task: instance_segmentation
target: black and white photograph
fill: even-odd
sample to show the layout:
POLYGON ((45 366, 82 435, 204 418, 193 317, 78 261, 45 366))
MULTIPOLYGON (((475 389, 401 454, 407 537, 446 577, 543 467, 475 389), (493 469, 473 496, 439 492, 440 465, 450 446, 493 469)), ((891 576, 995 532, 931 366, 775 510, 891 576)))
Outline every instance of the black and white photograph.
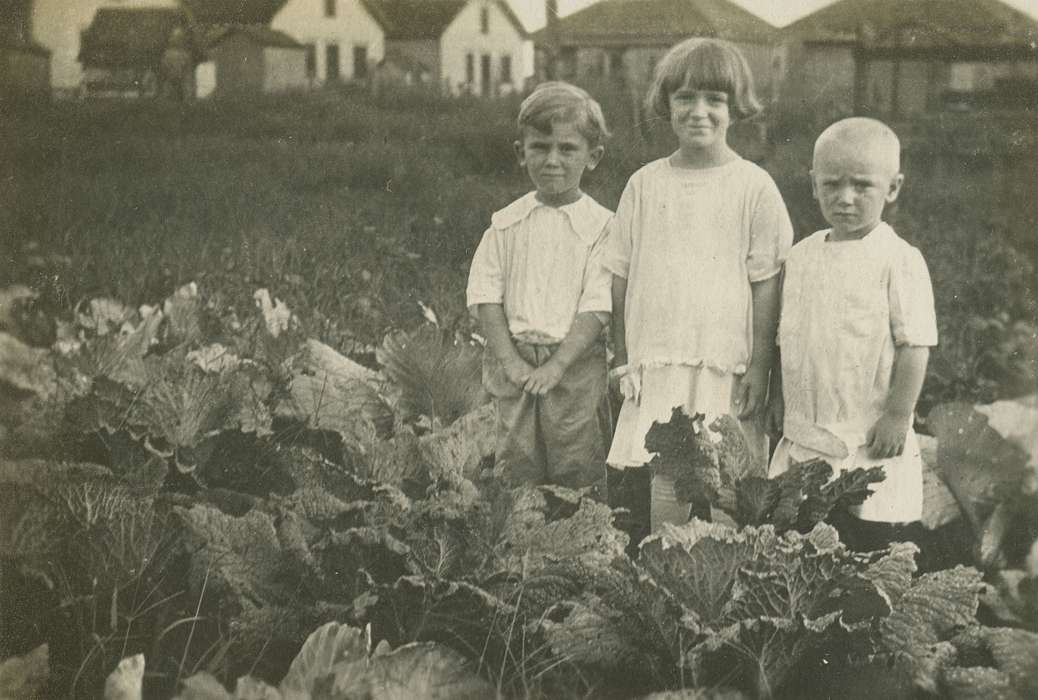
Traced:
POLYGON ((0 700, 1030 700, 1038 694, 1038 0, 0 0, 0 700))

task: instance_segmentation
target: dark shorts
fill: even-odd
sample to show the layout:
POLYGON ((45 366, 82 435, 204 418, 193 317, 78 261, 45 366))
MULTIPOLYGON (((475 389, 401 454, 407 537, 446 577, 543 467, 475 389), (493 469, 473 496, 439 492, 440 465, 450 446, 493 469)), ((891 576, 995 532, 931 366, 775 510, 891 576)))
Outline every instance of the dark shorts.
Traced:
MULTIPOLYGON (((509 381, 503 367, 491 351, 484 351, 483 380, 497 407, 496 463, 495 472, 513 486, 524 484, 553 484, 571 488, 591 487, 593 496, 605 502, 607 493, 605 460, 611 433, 611 417, 609 408, 606 352, 604 343, 597 342, 569 367, 559 384, 544 396, 531 396, 509 381)), ((517 350, 526 362, 535 367, 543 365, 557 349, 559 345, 534 345, 513 340, 517 350)))

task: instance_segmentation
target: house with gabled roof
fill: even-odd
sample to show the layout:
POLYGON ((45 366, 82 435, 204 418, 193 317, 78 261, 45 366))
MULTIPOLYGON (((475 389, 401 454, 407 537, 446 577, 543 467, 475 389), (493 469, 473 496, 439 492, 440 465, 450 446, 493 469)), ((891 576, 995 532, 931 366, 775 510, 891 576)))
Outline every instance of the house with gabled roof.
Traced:
POLYGON ((98 8, 153 8, 157 7, 172 8, 177 6, 176 0, 33 0, 31 21, 35 38, 40 45, 51 52, 50 73, 51 89, 59 93, 74 93, 79 90, 83 82, 84 70, 79 61, 81 35, 91 25, 98 8))
POLYGON ((32 23, 32 0, 0 0, 0 100, 43 96, 49 93, 50 52, 34 39, 32 23))
POLYGON ((316 85, 367 79, 372 69, 384 56, 384 31, 361 0, 281 0, 269 23, 271 28, 284 33, 301 42, 306 48, 306 64, 310 81, 316 85))
POLYGON ((450 94, 468 93, 491 96, 521 88, 526 76, 524 55, 528 33, 505 0, 360 0, 384 30, 386 52, 419 64, 427 68, 434 84, 450 94))
POLYGON ((311 87, 306 46, 282 32, 260 24, 224 24, 209 27, 204 34, 207 61, 199 66, 199 95, 233 95, 305 91, 311 87))
POLYGON ((533 36, 536 49, 538 78, 554 77, 582 82, 606 78, 622 82, 637 93, 647 85, 656 63, 671 46, 690 37, 714 37, 734 42, 747 58, 759 91, 766 98, 771 95, 777 28, 729 0, 603 0, 557 20, 549 10, 548 25, 533 36))
POLYGON ((271 23, 287 0, 181 0, 182 5, 204 41, 207 60, 197 68, 198 96, 268 93, 306 90, 311 86, 312 76, 307 68, 313 62, 305 46, 287 33, 270 27, 271 23))
POLYGON ((181 99, 194 94, 194 68, 204 55, 200 40, 183 10, 178 7, 103 7, 98 9, 90 25, 82 32, 78 59, 84 70, 83 85, 87 93, 111 93, 154 96, 168 86, 171 95, 181 99))
POLYGON ((796 21, 782 30, 786 55, 786 94, 805 110, 818 111, 871 113, 893 119, 949 108, 967 108, 973 104, 1034 106, 1038 93, 1038 21, 998 0, 840 0, 796 21))

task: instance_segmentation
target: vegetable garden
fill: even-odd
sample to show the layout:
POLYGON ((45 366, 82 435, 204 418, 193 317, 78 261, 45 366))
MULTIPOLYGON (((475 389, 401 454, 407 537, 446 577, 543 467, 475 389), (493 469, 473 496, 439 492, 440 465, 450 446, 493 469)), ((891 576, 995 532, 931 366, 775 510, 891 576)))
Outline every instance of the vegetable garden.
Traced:
MULTIPOLYGON (((138 286, 72 269, 50 276, 66 253, 78 264, 116 267, 81 253, 97 243, 76 242, 74 229, 23 191, 4 235, 5 252, 29 273, 0 298, 0 659, 0 697, 355 698, 610 698, 1037 697, 1038 680, 1038 407, 1025 330, 1027 299, 1014 298, 1005 310, 971 309, 977 345, 955 350, 975 364, 934 379, 920 428, 926 435, 926 513, 917 540, 865 555, 848 551, 826 520, 834 509, 863 501, 881 469, 833 475, 826 463, 806 463, 770 481, 749 471, 738 430, 679 412, 649 433, 657 469, 670 471, 710 517, 652 535, 633 553, 612 509, 579 493, 549 486, 505 491, 493 474, 493 413, 479 384, 481 348, 459 306, 465 243, 473 238, 465 196, 489 202, 517 184, 505 174, 484 171, 485 191, 473 193, 473 167, 452 162, 446 198, 407 202, 406 232, 380 238, 368 232, 357 201, 343 269, 332 270, 300 253, 316 242, 294 238, 287 255, 243 273, 215 235, 194 244, 208 250, 173 274, 156 274, 138 286), (414 239, 444 228, 463 231, 450 245, 414 239), (23 245, 34 225, 42 247, 23 245)), ((468 145, 497 142, 504 126, 491 120, 493 139, 466 122, 458 139, 468 145)), ((416 163, 414 150, 449 148, 422 135, 394 144, 416 163)), ((130 229, 137 209, 113 204, 107 226, 130 229)), ((190 135, 197 113, 186 112, 179 127, 194 159, 205 151, 190 135)), ((417 187, 426 180, 389 164, 389 175, 417 187)), ((370 165, 369 143, 358 139, 348 151, 370 165)), ((233 152, 259 148, 257 140, 242 140, 233 152)), ((152 175, 176 187, 177 173, 152 175)), ((282 162, 296 184, 302 171, 282 162)), ((125 133, 110 148, 128 148, 125 133)))

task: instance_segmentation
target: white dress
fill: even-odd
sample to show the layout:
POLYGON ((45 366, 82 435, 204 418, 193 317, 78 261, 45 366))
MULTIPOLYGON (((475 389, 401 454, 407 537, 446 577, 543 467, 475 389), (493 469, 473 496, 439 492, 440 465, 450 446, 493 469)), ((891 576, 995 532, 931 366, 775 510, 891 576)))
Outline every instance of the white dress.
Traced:
POLYGON ((887 480, 872 487, 875 492, 855 513, 868 521, 908 522, 920 519, 922 512, 922 464, 916 438, 909 425, 903 455, 892 459, 876 460, 869 458, 864 447, 866 434, 882 414, 890 388, 895 353, 898 346, 933 346, 938 341, 932 289, 926 265, 919 251, 903 240, 884 222, 859 240, 829 242, 828 230, 817 232, 794 246, 786 262, 779 336, 785 408, 784 437, 773 457, 770 471, 773 476, 787 469, 790 462, 822 457, 838 470, 884 465, 887 480))
MULTIPOLYGON (((731 404, 735 383, 746 368, 752 353, 752 283, 777 275, 792 240, 792 228, 784 203, 771 177, 760 167, 742 158, 702 170, 674 168, 667 158, 645 165, 630 178, 614 217, 603 263, 609 271, 628 280, 625 314, 628 365, 641 374, 641 401, 624 401, 607 462, 617 468, 645 465, 653 456, 644 449, 644 436, 654 421, 668 421, 674 406, 682 405, 689 413, 701 412, 711 416, 733 412, 731 404)), ((687 519, 688 507, 675 501, 672 486, 655 479, 652 512, 653 529, 661 522, 687 519)), ((761 474, 765 470, 766 444, 759 422, 743 426, 760 451, 761 474)))

